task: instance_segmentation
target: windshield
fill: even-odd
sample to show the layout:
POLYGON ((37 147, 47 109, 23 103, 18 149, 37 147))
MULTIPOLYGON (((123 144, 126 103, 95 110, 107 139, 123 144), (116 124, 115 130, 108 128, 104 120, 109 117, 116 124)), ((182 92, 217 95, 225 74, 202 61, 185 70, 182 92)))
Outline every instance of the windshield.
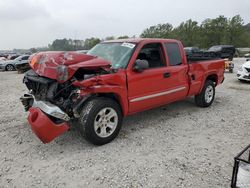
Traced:
POLYGON ((127 65, 134 50, 136 44, 130 43, 112 42, 114 43, 102 43, 98 44, 91 49, 87 54, 97 56, 109 61, 112 63, 112 67, 115 68, 126 68, 127 65))

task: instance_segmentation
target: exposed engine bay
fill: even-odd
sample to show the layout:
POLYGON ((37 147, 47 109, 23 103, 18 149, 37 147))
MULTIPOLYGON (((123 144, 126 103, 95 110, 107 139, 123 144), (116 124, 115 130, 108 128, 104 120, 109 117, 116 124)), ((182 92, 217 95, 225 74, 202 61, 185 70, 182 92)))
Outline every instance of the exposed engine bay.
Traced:
POLYGON ((26 95, 29 100, 23 101, 26 111, 33 105, 34 105, 34 101, 44 101, 47 105, 51 106, 50 103, 60 108, 64 112, 71 118, 75 118, 74 109, 79 103, 81 99, 79 93, 80 89, 73 85, 73 81, 79 81, 91 78, 100 75, 110 73, 102 69, 92 70, 78 69, 75 73, 72 78, 67 81, 63 83, 60 83, 56 80, 41 76, 38 75, 35 71, 31 70, 25 73, 23 81, 29 90, 29 94, 26 95))

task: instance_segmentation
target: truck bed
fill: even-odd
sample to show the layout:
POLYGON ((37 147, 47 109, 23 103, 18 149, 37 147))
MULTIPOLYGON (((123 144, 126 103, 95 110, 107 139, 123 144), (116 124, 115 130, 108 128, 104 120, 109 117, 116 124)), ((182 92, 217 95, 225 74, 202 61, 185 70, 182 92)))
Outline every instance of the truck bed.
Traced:
POLYGON ((215 83, 217 85, 223 82, 224 76, 224 71, 225 61, 222 59, 214 59, 212 60, 189 61, 189 71, 190 83, 190 87, 189 96, 196 95, 201 92, 203 86, 206 78, 207 78, 207 75, 212 75, 210 76, 214 77, 215 83))

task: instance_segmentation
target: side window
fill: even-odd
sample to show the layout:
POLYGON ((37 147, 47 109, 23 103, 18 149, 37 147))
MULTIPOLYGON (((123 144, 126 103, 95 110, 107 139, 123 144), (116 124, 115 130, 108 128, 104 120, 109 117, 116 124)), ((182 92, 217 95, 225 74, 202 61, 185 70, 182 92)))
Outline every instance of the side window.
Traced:
POLYGON ((147 60, 149 64, 149 68, 153 68, 162 67, 166 66, 165 61, 163 61, 163 57, 161 45, 160 43, 152 43, 144 45, 137 57, 137 59, 143 60, 147 60))
POLYGON ((179 46, 177 43, 167 43, 165 44, 166 50, 166 52, 169 60, 170 66, 174 66, 183 64, 182 63, 182 60, 180 51, 179 46))
POLYGON ((28 60, 29 56, 25 56, 21 58, 23 59, 21 60, 28 60))

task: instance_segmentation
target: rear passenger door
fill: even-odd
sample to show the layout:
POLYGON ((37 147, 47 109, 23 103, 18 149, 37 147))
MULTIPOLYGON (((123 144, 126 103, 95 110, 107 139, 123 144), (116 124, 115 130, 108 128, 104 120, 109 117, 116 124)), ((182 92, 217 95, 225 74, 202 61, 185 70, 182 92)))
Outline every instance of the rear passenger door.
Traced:
POLYGON ((168 102, 171 102, 186 98, 189 88, 188 67, 186 60, 185 54, 184 54, 182 49, 183 49, 182 45, 176 42, 167 42, 165 43, 164 44, 165 52, 167 59, 167 64, 168 66, 167 71, 170 75, 168 80, 169 90, 174 92, 172 92, 169 96, 168 94, 168 102))

